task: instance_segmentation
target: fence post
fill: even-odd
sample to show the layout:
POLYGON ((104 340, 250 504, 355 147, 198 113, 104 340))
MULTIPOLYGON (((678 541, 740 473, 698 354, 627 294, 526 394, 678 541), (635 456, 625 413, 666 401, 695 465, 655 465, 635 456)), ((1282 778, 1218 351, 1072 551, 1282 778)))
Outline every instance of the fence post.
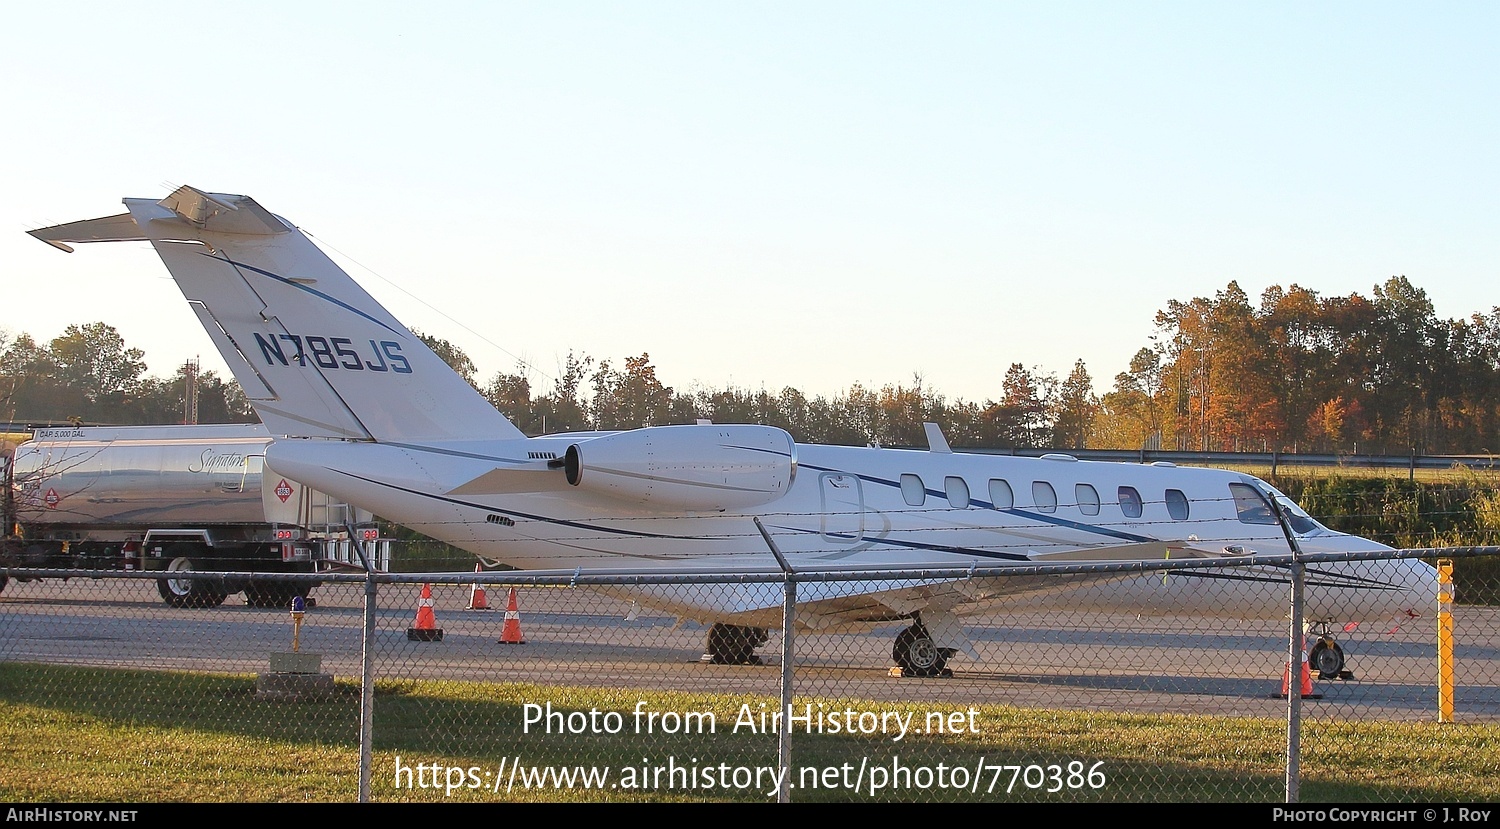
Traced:
POLYGON ((782 660, 780 683, 781 695, 782 726, 779 732, 779 772, 782 779, 777 791, 778 803, 790 802, 789 784, 791 767, 790 724, 792 701, 794 621, 796 600, 796 583, 794 574, 788 571, 784 583, 782 660))
POLYGON ((1274 496, 1266 496, 1286 540, 1293 560, 1289 567, 1291 596, 1286 683, 1288 705, 1287 728, 1286 784, 1285 803, 1297 803, 1299 798, 1300 778, 1301 671, 1303 665, 1302 659, 1305 652, 1304 597, 1306 568, 1301 559, 1302 552, 1282 506, 1274 496))
POLYGON ((364 619, 362 639, 361 691, 359 748, 360 752, 359 769, 359 802, 364 803, 370 800, 373 732, 374 678, 374 664, 375 654, 374 637, 377 599, 377 590, 373 571, 367 571, 364 586, 364 619))
POLYGON ((358 555, 365 572, 364 587, 360 699, 358 802, 369 803, 372 777, 375 631, 377 599, 376 570, 352 524, 345 523, 345 527, 354 550, 358 555))
POLYGON ((1300 750, 1301 688, 1300 674, 1305 646, 1304 611, 1305 565, 1297 561, 1290 566, 1291 580, 1291 616, 1289 628, 1287 691, 1288 706, 1287 723, 1286 786, 1286 803, 1297 803, 1300 795, 1300 750))
POLYGON ((781 700, 781 726, 778 733, 779 772, 783 780, 777 791, 778 802, 783 803, 791 802, 788 787, 791 761, 790 724, 792 709, 792 662, 796 592, 795 572, 757 515, 752 520, 784 574, 782 661, 780 681, 781 700))
POLYGON ((1452 573, 1453 559, 1438 559, 1438 608, 1437 612, 1438 624, 1437 630, 1439 685, 1439 723, 1454 722, 1454 693, 1453 630, 1452 607, 1454 596, 1452 573))

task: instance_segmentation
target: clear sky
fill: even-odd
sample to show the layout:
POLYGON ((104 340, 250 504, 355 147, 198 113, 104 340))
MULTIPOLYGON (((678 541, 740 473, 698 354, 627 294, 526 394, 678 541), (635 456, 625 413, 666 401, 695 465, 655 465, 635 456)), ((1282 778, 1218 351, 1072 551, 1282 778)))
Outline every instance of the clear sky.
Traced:
POLYGON ((1500 3, 1274 2, 303 2, 200 3, 145 1, 7 5, 0 36, 1 329, 48 341, 71 323, 110 322, 161 377, 195 354, 222 374, 224 366, 150 247, 137 243, 86 246, 67 256, 23 234, 29 228, 122 212, 120 198, 163 196, 178 184, 247 195, 308 231, 408 325, 457 343, 477 362, 482 379, 528 360, 535 389, 545 392, 568 351, 613 361, 648 352, 663 382, 680 390, 795 386, 811 396, 922 379, 950 400, 996 399, 1012 362, 1064 377, 1082 357, 1101 393, 1152 335, 1155 311, 1238 281, 1254 301, 1266 286, 1300 284, 1326 295, 1363 294, 1396 273, 1426 290, 1444 319, 1500 306, 1500 3))

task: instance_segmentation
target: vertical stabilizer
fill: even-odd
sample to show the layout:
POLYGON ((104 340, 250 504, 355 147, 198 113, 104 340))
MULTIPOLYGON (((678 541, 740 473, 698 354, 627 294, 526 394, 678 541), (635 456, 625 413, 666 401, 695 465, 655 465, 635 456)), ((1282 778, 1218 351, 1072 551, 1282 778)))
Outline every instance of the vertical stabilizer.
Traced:
POLYGON ((247 196, 209 193, 183 186, 163 200, 124 199, 128 214, 31 231, 35 237, 68 251, 65 243, 143 239, 151 242, 268 429, 275 435, 401 442, 520 438, 524 436, 486 400, 290 223, 270 213, 247 196))

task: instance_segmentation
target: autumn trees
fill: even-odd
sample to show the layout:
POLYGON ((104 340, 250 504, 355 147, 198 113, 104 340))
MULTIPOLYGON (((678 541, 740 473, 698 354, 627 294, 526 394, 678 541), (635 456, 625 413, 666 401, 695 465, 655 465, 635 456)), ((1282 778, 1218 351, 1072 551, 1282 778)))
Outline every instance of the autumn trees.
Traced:
MULTIPOLYGON (((573 355, 554 393, 532 407, 551 413, 547 427, 612 429, 706 418, 719 422, 758 422, 788 428, 799 441, 850 444, 925 446, 924 421, 938 422, 954 447, 1179 449, 1196 451, 1364 452, 1377 454, 1484 452, 1500 443, 1500 308, 1465 320, 1440 320, 1426 294, 1401 275, 1375 286, 1371 295, 1328 296, 1298 285, 1267 287, 1255 301, 1233 280, 1212 296, 1169 301, 1155 319, 1157 334, 1114 379, 1112 389, 1097 395, 1087 367, 1080 359, 1063 379, 1044 370, 1010 362, 998 376, 999 395, 982 401, 949 400, 917 378, 877 389, 856 384, 832 397, 810 397, 797 390, 708 389, 689 393, 663 386, 647 355, 628 358, 621 369, 573 355)), ((516 396, 496 397, 493 391, 526 382, 513 374, 501 386, 491 385, 491 397, 503 410, 541 427, 516 396)))
POLYGON ((1001 399, 980 404, 948 400, 927 387, 919 375, 908 384, 888 384, 876 390, 856 384, 834 397, 809 396, 789 386, 778 391, 736 388, 680 390, 663 385, 648 353, 625 358, 621 366, 575 354, 568 355, 548 394, 533 398, 531 377, 524 367, 497 375, 480 391, 526 433, 623 429, 707 420, 720 423, 754 423, 784 427, 802 442, 854 445, 926 446, 924 422, 938 422, 954 446, 1040 447, 1059 439, 1071 446, 1084 446, 1099 405, 1081 360, 1065 382, 1014 363, 1005 372, 1001 399))
MULTIPOLYGON (((676 388, 666 385, 646 352, 617 361, 569 353, 550 375, 524 365, 482 381, 470 357, 449 341, 418 332, 418 336, 526 433, 622 429, 703 420, 779 425, 803 442, 925 447, 924 421, 938 422, 954 448, 1171 449, 1206 451, 1301 451, 1390 454, 1491 451, 1500 443, 1500 309, 1459 320, 1439 320, 1426 293, 1399 275, 1375 286, 1371 295, 1325 296, 1299 285, 1269 287, 1253 299, 1233 280, 1211 296, 1169 300, 1155 318, 1156 335, 1136 352, 1102 395, 1081 358, 1064 377, 1016 362, 996 362, 995 395, 981 401, 949 400, 919 377, 875 388, 856 384, 830 397, 809 395, 795 388, 676 388)), ((72 327, 45 345, 0 331, 0 400, 9 419, 168 424, 182 419, 185 378, 181 370, 168 380, 145 377, 144 354, 125 345, 116 330, 102 322, 72 327)), ((202 422, 249 420, 254 416, 236 386, 207 372, 197 378, 202 422)))
POLYGON ((1465 320, 1439 320, 1427 294, 1401 275, 1375 286, 1372 297, 1358 295, 1325 297, 1300 286, 1266 288, 1255 306, 1235 281, 1212 296, 1172 302, 1157 316, 1158 342, 1136 355, 1130 372, 1117 376, 1114 391, 1103 396, 1107 415, 1134 423, 1132 437, 1168 448, 1228 451, 1331 451, 1389 454, 1487 451, 1496 445, 1497 401, 1495 394, 1500 352, 1500 309, 1465 320))

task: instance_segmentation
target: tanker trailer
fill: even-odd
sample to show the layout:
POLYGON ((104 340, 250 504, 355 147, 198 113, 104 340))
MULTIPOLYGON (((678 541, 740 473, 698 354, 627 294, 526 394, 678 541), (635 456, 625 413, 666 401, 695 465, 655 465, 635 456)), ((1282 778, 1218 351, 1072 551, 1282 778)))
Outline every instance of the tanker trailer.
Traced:
POLYGON ((364 567, 348 532, 352 525, 376 569, 389 569, 389 541, 380 539, 373 515, 277 474, 263 463, 271 437, 262 424, 220 425, 43 428, 15 448, 7 473, 10 515, 3 564, 10 567, 150 571, 164 573, 156 582, 163 601, 175 607, 211 607, 240 592, 251 606, 286 608, 296 595, 305 598, 317 582, 257 581, 244 573, 314 573, 364 567), (172 573, 211 571, 235 574, 212 580, 173 578, 172 573))

